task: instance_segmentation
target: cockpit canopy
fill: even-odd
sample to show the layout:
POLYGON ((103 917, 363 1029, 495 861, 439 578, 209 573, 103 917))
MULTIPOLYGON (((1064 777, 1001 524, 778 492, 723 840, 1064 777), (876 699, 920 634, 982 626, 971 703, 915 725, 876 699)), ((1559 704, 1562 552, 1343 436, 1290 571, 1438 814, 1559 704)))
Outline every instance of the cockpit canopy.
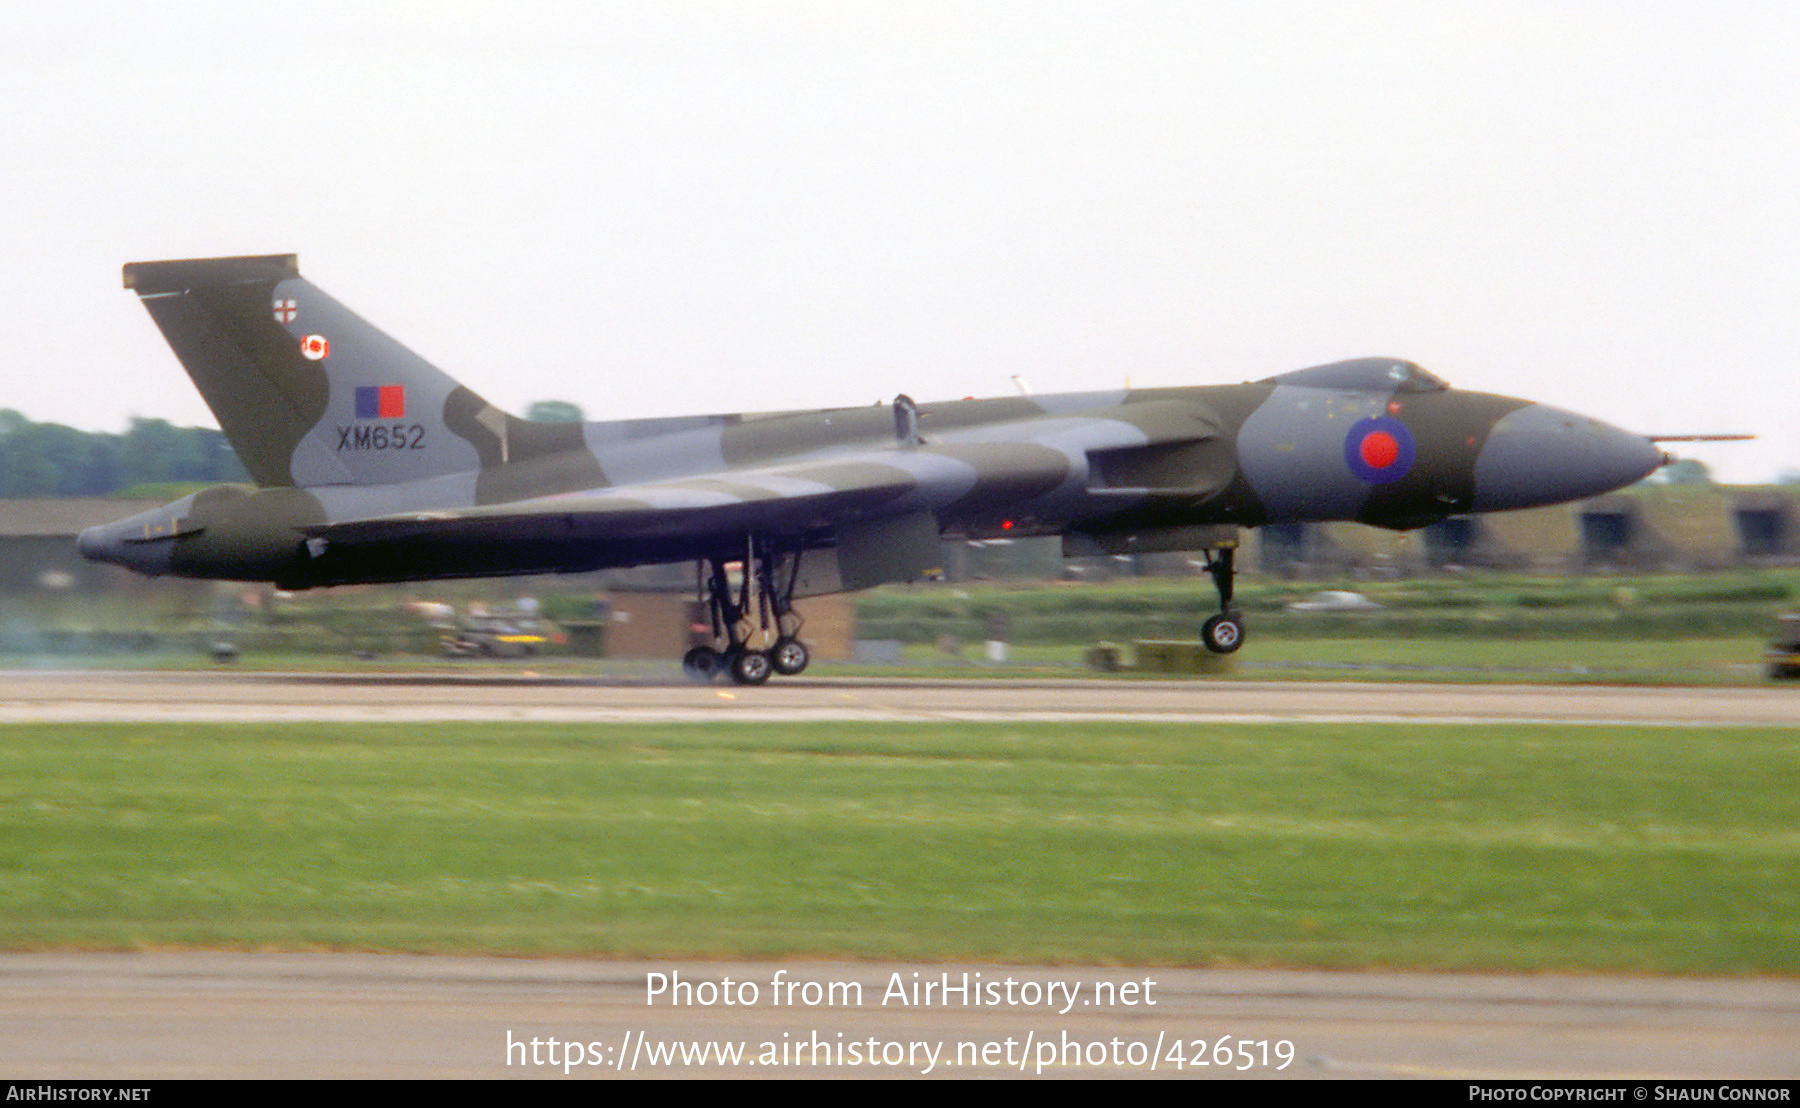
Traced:
POLYGON ((1273 383, 1323 389, 1338 389, 1348 391, 1414 393, 1444 391, 1449 387, 1444 381, 1412 362, 1390 358, 1364 358, 1338 362, 1277 375, 1264 380, 1273 383))

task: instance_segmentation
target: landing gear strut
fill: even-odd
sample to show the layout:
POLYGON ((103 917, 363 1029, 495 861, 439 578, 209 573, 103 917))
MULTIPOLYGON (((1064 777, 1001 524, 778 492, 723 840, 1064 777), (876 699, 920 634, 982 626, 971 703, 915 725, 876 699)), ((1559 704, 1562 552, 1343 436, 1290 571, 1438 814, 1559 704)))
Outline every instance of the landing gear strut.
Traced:
POLYGON ((722 672, 741 685, 765 684, 774 673, 792 677, 805 670, 810 660, 810 649, 797 637, 804 620, 793 610, 792 602, 798 578, 800 549, 781 551, 772 540, 746 535, 741 577, 735 588, 725 568, 727 558, 720 556, 706 560, 699 585, 700 600, 707 608, 713 640, 724 640, 723 650, 709 645, 694 646, 683 658, 683 670, 692 680, 709 681, 722 672))
POLYGON ((1208 651, 1218 654, 1234 653, 1242 644, 1244 636, 1242 613, 1232 607, 1235 547, 1224 547, 1206 552, 1206 569, 1212 578, 1220 598, 1220 612, 1204 621, 1201 628, 1201 640, 1208 651))

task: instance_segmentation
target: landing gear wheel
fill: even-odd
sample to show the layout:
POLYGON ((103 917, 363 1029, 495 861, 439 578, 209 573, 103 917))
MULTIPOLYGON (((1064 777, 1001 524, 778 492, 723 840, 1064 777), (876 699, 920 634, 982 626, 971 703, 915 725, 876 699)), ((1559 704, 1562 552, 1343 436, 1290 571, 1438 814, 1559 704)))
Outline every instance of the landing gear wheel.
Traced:
POLYGON ((729 671, 733 681, 741 685, 759 685, 767 682, 775 670, 769 654, 761 651, 741 650, 728 655, 729 671))
POLYGON ((1244 633, 1241 617, 1234 613, 1225 613, 1210 617, 1202 624, 1201 637, 1204 645, 1210 652, 1218 654, 1229 654, 1234 652, 1242 645, 1244 633))
POLYGON ((810 649, 797 639, 803 621, 791 603, 798 584, 803 535, 772 536, 747 533, 742 536, 741 552, 725 544, 710 556, 696 562, 697 610, 694 631, 709 632, 713 643, 688 650, 683 668, 695 681, 723 673, 740 685, 761 685, 775 674, 796 675, 810 663, 810 649), (769 645, 767 650, 750 649, 750 642, 769 645))
POLYGON ((722 658, 718 652, 707 646, 696 646, 688 651, 682 661, 683 672, 689 679, 698 683, 708 683, 722 668, 722 658))
POLYGON ((776 642, 769 655, 774 671, 784 676, 794 676, 802 672, 810 662, 810 652, 807 646, 796 638, 784 637, 776 642))

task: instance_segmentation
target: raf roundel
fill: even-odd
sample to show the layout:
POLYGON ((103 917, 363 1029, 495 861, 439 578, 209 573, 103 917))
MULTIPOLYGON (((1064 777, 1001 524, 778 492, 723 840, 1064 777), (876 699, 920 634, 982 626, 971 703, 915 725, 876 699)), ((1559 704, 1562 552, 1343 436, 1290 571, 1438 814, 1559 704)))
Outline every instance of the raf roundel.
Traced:
POLYGON ((1361 480, 1374 484, 1382 484, 1398 480, 1410 471, 1416 456, 1416 447, 1412 435, 1401 421, 1386 417, 1373 417, 1358 421, 1350 430, 1345 441, 1345 460, 1351 471, 1361 480))

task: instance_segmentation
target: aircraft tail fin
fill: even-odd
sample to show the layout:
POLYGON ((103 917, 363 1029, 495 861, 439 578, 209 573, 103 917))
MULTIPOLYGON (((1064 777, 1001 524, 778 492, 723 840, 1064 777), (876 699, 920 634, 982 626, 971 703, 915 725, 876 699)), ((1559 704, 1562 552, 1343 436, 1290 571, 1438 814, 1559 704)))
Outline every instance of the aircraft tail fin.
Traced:
POLYGON ((383 485, 479 470, 507 460, 509 441, 520 427, 537 427, 500 412, 395 340, 344 307, 300 275, 295 254, 130 263, 123 268, 124 286, 137 294, 206 401, 249 474, 263 486, 383 485))

